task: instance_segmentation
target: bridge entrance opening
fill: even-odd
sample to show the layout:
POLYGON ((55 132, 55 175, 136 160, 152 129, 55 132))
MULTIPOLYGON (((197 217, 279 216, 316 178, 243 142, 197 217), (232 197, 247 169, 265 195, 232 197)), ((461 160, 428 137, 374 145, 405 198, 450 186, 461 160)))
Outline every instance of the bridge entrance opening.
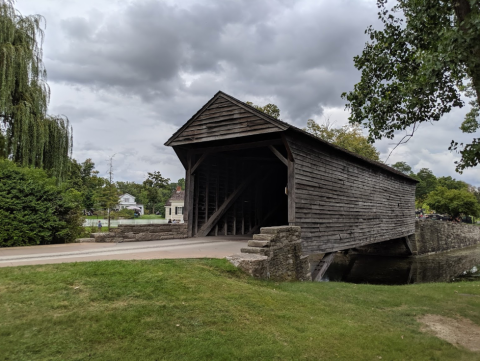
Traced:
POLYGON ((261 227, 288 225, 288 196, 287 183, 288 169, 279 156, 287 157, 286 151, 283 145, 227 151, 205 154, 200 153, 192 157, 192 164, 200 163, 194 170, 191 176, 193 183, 191 198, 191 206, 188 206, 190 230, 192 236, 247 235, 259 233, 261 227))

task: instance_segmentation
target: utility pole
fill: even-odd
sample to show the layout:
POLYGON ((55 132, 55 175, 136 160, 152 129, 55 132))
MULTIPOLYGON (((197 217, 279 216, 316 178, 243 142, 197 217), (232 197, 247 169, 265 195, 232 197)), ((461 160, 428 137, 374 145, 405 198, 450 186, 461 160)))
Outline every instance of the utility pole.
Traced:
MULTIPOLYGON (((109 176, 109 192, 111 191, 113 175, 113 159, 115 155, 114 153, 109 159, 109 172, 108 170, 109 176)), ((108 232, 110 232, 110 228, 111 212, 111 205, 109 200, 108 207, 108 232)), ((110 198, 111 195, 110 194, 108 198, 110 198)))

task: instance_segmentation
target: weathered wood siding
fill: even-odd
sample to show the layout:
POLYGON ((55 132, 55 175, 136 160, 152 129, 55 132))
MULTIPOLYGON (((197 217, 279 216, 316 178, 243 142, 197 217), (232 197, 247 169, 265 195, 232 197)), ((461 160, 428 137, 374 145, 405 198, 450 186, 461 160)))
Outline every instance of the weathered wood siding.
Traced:
POLYGON ((257 115, 253 112, 240 106, 220 95, 219 95, 199 114, 193 120, 169 145, 173 146, 177 145, 240 137, 259 134, 282 131, 283 129, 277 126, 257 115))
POLYGON ((415 233, 415 219, 414 215, 415 199, 415 182, 369 164, 320 143, 298 133, 291 134, 286 137, 294 158, 295 208, 295 225, 302 228, 303 249, 306 253, 329 252, 397 238, 415 233))

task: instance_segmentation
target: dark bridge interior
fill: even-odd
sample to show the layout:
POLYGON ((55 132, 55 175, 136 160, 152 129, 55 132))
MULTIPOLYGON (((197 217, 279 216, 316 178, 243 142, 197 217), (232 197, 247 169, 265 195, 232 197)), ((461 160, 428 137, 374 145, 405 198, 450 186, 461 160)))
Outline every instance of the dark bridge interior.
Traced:
MULTIPOLYGON (((261 147, 208 154, 194 173, 194 184, 192 224, 192 235, 202 236, 207 235, 238 235, 259 233, 260 227, 283 225, 288 225, 288 198, 286 194, 287 180, 287 166, 267 147, 261 147)), ((286 152, 283 145, 278 145, 275 149, 286 156, 286 152)), ((201 155, 197 155, 196 160, 200 159, 201 155)))

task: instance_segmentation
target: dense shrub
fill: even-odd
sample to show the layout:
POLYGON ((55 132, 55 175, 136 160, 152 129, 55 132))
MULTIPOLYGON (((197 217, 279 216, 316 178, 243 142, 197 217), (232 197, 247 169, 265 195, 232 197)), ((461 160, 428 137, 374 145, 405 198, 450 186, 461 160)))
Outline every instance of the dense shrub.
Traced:
POLYGON ((480 205, 474 194, 464 189, 448 189, 445 187, 440 186, 435 190, 429 193, 425 203, 432 209, 439 213, 447 214, 455 218, 462 214, 476 217, 480 215, 480 205))
POLYGON ((65 186, 58 186, 54 178, 49 178, 43 170, 38 169, 22 168, 7 160, 0 160, 0 247, 18 246, 66 242, 74 240, 80 232, 83 221, 81 214, 81 194, 74 189, 69 189, 65 186))
POLYGON ((122 209, 117 212, 115 212, 117 218, 120 217, 128 219, 133 219, 134 217, 134 210, 123 208, 125 209, 122 209))

